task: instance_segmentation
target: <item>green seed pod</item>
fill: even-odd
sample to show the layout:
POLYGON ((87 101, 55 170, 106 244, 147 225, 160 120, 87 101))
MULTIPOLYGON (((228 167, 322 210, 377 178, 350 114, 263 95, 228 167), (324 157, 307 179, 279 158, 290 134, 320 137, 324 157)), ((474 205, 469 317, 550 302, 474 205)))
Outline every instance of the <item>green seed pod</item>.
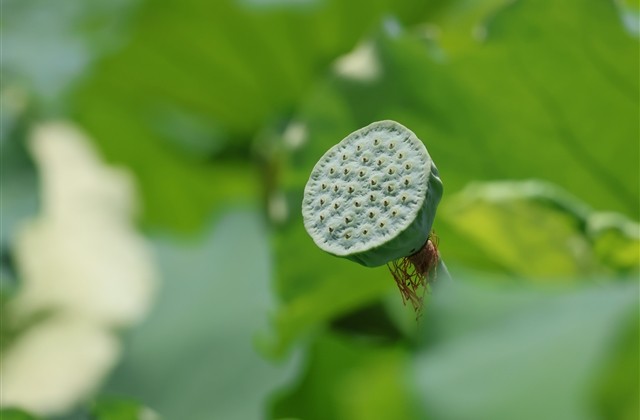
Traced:
POLYGON ((305 187, 302 208, 305 228, 317 245, 328 253, 349 259, 369 267, 380 266, 394 260, 414 254, 426 244, 443 190, 437 169, 424 145, 413 132, 395 121, 386 120, 373 123, 352 133, 325 153, 315 166, 305 187))

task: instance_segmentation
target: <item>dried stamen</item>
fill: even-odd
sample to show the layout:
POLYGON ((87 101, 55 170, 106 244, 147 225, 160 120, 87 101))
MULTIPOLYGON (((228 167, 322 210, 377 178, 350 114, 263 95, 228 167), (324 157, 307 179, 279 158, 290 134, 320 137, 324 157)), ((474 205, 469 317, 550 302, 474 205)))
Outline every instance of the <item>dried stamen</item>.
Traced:
POLYGON ((387 265, 397 284, 401 294, 404 305, 408 300, 413 307, 416 314, 416 319, 419 319, 422 314, 424 296, 428 289, 430 283, 435 279, 437 266, 439 258, 437 247, 438 240, 434 233, 432 233, 422 248, 413 254, 388 263, 387 265))

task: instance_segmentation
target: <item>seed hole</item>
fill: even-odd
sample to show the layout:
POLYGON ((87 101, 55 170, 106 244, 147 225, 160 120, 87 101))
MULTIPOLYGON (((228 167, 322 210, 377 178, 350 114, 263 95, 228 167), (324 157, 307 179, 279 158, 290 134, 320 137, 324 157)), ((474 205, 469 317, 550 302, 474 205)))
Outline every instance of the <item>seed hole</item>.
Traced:
POLYGON ((372 193, 370 196, 370 200, 373 201, 375 201, 375 197, 372 193))
POLYGON ((348 189, 349 194, 350 193, 353 193, 354 189, 354 188, 350 186, 348 189))
POLYGON ((409 185, 409 180, 407 179, 404 180, 404 185, 407 186, 409 185))
POLYGON ((351 235, 349 234, 345 234, 345 238, 348 239, 350 239, 351 235))
POLYGON ((371 180, 371 185, 376 185, 377 183, 378 182, 374 179, 371 180))
POLYGON ((397 211, 393 211, 392 214, 392 216, 396 216, 397 215, 397 211))
POLYGON ((367 235, 368 231, 369 230, 364 229, 366 230, 363 230, 363 234, 366 235, 367 235))
POLYGON ((338 209, 339 208, 339 204, 337 203, 334 204, 334 209, 338 209))
POLYGON ((350 223, 351 221, 351 219, 347 217, 345 219, 345 223, 350 223))
POLYGON ((360 207, 360 203, 357 201, 356 200, 355 205, 356 207, 360 207))
POLYGON ((391 175, 395 173, 393 172, 395 172, 393 168, 390 168, 388 171, 388 173, 391 175))
POLYGON ((388 191, 391 192, 393 191, 393 188, 390 184, 387 188, 388 191))
POLYGON ((362 160, 364 163, 367 163, 369 159, 367 157, 363 157, 362 160))
POLYGON ((328 231, 329 229, 329 233, 331 233, 335 230, 331 227, 329 227, 328 231))
POLYGON ((385 222, 380 222, 379 226, 382 228, 382 226, 383 228, 385 224, 383 223, 385 222))
POLYGON ((346 160, 347 158, 346 154, 343 154, 342 157, 343 160, 346 160))
POLYGON ((320 199, 320 204, 323 205, 324 205, 325 201, 324 199, 320 199))
POLYGON ((385 199, 383 203, 385 207, 388 206, 389 202, 386 200, 385 199))
POLYGON ((335 170, 334 168, 330 168, 330 174, 334 174, 335 170))
POLYGON ((410 164, 406 164, 405 167, 405 169, 409 170, 411 167, 411 165, 410 164))
POLYGON ((347 175, 349 171, 347 171, 349 170, 345 168, 343 172, 345 176, 346 175, 347 175))
POLYGON ((357 151, 360 151, 361 149, 361 145, 357 145, 357 151))
POLYGON ((323 183, 321 186, 323 190, 325 190, 327 186, 327 185, 323 183))
POLYGON ((324 220, 324 216, 322 215, 320 215, 320 221, 323 221, 324 220))
POLYGON ((374 141, 374 145, 378 145, 379 143, 379 139, 375 139, 374 141))
POLYGON ((407 197, 406 196, 402 196, 401 199, 403 202, 406 201, 407 197))
POLYGON ((359 174, 360 177, 363 177, 364 175, 364 171, 360 171, 359 174))
POLYGON ((403 158, 403 154, 401 153, 399 153, 398 158, 401 159, 403 158))
POLYGON ((374 213, 373 212, 369 212, 368 216, 370 217, 368 218, 373 218, 374 217, 374 213))
POLYGON ((382 160, 379 159, 377 162, 378 165, 380 166, 382 164, 382 160))
POLYGON ((390 143, 389 146, 390 149, 393 149, 394 147, 394 143, 390 143))
MULTIPOLYGON (((335 191, 333 192, 338 192, 338 187, 336 184, 333 189, 335 191)), ((406 183, 405 184, 406 186, 406 183)))

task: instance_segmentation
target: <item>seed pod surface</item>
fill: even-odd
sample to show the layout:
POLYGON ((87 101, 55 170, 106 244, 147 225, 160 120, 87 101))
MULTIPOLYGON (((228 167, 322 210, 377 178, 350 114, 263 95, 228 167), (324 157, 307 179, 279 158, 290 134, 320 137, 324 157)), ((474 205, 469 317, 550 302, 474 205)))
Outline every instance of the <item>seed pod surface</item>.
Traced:
POLYGON ((305 187, 302 209, 305 228, 317 245, 326 252, 358 262, 366 266, 378 266, 399 258, 410 255, 422 247, 428 238, 438 204, 442 195, 442 185, 436 168, 423 143, 409 129, 396 122, 387 120, 373 123, 352 133, 325 153, 315 166, 305 187))

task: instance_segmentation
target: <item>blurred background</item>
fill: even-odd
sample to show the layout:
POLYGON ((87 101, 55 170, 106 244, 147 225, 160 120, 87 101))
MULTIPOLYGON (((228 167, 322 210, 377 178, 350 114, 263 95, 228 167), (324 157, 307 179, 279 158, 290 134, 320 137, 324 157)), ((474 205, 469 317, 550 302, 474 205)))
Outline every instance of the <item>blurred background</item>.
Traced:
POLYGON ((640 216, 639 4, 633 0, 367 0, 133 0, 2 0, 1 164, 0 399, 3 419, 434 419, 638 419, 640 216), (386 267, 371 269, 322 253, 305 233, 300 214, 302 191, 314 164, 328 148, 356 129, 380 119, 394 119, 412 129, 425 144, 439 169, 446 190, 434 227, 454 281, 434 284, 419 324, 403 301, 386 267))

